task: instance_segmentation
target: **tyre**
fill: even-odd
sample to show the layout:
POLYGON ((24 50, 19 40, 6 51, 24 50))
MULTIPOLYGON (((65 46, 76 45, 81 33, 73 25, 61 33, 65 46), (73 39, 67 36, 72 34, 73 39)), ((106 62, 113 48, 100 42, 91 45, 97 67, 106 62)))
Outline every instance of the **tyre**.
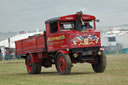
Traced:
POLYGON ((41 63, 37 63, 37 69, 36 74, 40 74, 41 70, 41 63))
POLYGON ((26 65, 28 74, 39 74, 41 71, 41 63, 34 63, 33 64, 32 59, 30 55, 28 55, 26 59, 26 65))
POLYGON ((98 55, 97 58, 97 63, 96 64, 92 64, 93 71, 94 70, 96 73, 100 73, 104 72, 104 71, 106 67, 106 63, 107 65, 106 61, 106 57, 104 53, 105 52, 101 52, 101 55, 98 55))
POLYGON ((56 58, 56 68, 58 72, 58 73, 63 74, 70 74, 71 70, 71 60, 69 55, 67 54, 65 54, 59 53, 56 58))

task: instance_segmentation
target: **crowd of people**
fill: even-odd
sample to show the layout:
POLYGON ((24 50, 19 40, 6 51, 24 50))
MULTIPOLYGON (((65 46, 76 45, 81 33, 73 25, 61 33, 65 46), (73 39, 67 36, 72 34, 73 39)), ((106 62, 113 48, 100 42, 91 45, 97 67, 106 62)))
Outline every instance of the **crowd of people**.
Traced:
POLYGON ((15 59, 16 58, 15 53, 12 49, 6 48, 5 49, 3 52, 0 48, 0 60, 6 60, 15 59))

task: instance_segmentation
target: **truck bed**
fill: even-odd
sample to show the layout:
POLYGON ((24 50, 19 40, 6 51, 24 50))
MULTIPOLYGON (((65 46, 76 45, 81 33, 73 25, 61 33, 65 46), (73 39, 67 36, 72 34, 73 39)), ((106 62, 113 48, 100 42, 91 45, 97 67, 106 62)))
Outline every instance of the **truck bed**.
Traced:
POLYGON ((31 52, 39 52, 44 51, 45 45, 44 39, 44 35, 42 34, 43 35, 34 36, 21 40, 15 42, 16 44, 16 55, 25 54, 31 52))

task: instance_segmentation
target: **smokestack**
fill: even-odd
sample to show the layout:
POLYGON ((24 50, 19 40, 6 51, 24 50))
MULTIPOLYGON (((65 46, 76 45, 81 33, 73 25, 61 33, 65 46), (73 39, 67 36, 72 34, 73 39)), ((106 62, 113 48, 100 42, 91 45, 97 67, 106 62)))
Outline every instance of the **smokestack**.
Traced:
POLYGON ((83 29, 81 29, 82 21, 81 23, 82 15, 82 11, 76 13, 77 18, 76 23, 76 29, 80 31, 83 29))

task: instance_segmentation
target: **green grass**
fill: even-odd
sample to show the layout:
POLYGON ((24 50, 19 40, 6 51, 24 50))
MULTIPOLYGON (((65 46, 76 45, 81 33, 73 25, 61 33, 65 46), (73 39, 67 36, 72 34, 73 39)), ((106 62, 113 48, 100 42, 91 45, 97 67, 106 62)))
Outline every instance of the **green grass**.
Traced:
POLYGON ((72 71, 70 75, 59 75, 56 70, 55 66, 53 64, 52 68, 43 68, 42 66, 42 70, 41 74, 35 75, 28 75, 26 69, 25 65, 23 60, 18 60, 4 61, 0 61, 0 85, 128 85, 128 54, 116 54, 114 55, 107 55, 107 67, 104 73, 94 73, 90 64, 85 63, 79 64, 74 64, 72 71))

